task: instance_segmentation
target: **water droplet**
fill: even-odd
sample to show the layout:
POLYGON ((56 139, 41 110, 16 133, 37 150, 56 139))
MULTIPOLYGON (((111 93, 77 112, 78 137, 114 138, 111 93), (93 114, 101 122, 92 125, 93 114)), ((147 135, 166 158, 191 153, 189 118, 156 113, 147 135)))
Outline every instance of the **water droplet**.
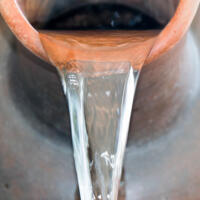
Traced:
POLYGON ((113 21, 112 19, 111 23, 110 23, 113 28, 115 25, 114 19, 113 21))
POLYGON ((115 160, 115 156, 113 154, 109 155, 110 154, 106 151, 101 154, 101 159, 102 157, 105 161, 106 165, 112 167, 110 168, 114 168, 115 160))
POLYGON ((94 194, 92 196, 92 200, 96 200, 96 198, 94 194))
POLYGON ((110 91, 106 91, 105 94, 108 96, 110 96, 111 92, 110 91))
POLYGON ((110 200, 111 197, 110 194, 107 194, 107 199, 110 200))
POLYGON ((68 77, 68 81, 69 85, 74 86, 78 86, 79 85, 79 81, 77 80, 77 76, 73 74, 69 74, 68 77))

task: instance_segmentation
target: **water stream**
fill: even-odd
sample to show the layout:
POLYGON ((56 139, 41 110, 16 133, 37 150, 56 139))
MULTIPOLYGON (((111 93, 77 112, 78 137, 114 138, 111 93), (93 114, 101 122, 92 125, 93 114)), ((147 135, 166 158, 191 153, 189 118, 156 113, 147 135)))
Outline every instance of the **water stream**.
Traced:
POLYGON ((81 200, 117 200, 120 187, 121 176, 123 168, 123 160, 126 147, 128 131, 135 91, 140 72, 143 65, 150 52, 159 32, 156 28, 161 27, 156 21, 136 10, 127 11, 126 7, 120 6, 111 7, 108 5, 94 5, 81 8, 66 16, 62 15, 55 19, 47 25, 46 31, 40 31, 40 39, 51 63, 57 68, 62 80, 64 92, 68 102, 70 116, 75 165, 81 200), (111 29, 120 28, 126 20, 127 15, 132 24, 124 26, 127 28, 132 28, 132 31, 112 31, 102 30, 102 27, 111 29), (67 30, 69 24, 72 30, 76 29, 80 31, 73 31, 67 30), (104 19, 104 12, 109 16, 104 19), (73 26, 73 24, 78 24, 78 28, 73 26), (97 13, 102 17, 96 18, 97 13), (95 23, 91 20, 95 18, 95 23), (108 14, 105 10, 109 10, 108 14), (114 20, 114 25, 111 22, 114 20), (88 27, 93 30, 88 30, 88 27))
POLYGON ((78 181, 81 200, 117 200, 123 164, 124 152, 125 152, 133 101, 137 83, 141 69, 153 45, 158 31, 142 32, 99 32, 57 33, 49 32, 40 34, 42 43, 48 55, 50 60, 58 69, 63 85, 65 95, 66 95, 69 107, 74 156, 76 170, 78 181))
POLYGON ((139 71, 133 69, 133 68, 129 62, 104 63, 86 62, 80 62, 77 61, 66 64, 75 66, 79 69, 78 72, 63 70, 60 72, 62 79, 64 89, 68 102, 70 114, 72 138, 73 142, 75 164, 79 185, 80 194, 82 200, 96 200, 100 199, 105 200, 116 200, 118 195, 118 190, 121 177, 124 153, 125 150, 133 101, 136 85, 139 75, 139 71), (101 69, 99 72, 96 68, 101 69))

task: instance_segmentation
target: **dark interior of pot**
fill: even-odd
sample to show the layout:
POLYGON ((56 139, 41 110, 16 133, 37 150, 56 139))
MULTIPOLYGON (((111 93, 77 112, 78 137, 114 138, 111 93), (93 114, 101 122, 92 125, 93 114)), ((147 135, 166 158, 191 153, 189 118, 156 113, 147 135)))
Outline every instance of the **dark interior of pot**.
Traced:
MULTIPOLYGON (((39 0, 35 1, 29 0, 18 0, 18 4, 19 3, 26 16, 31 23, 37 27, 43 27, 46 23, 59 16, 72 11, 75 10, 80 13, 84 6, 89 5, 100 5, 99 13, 104 13, 109 9, 101 4, 106 5, 105 4, 114 6, 119 8, 120 6, 125 9, 126 6, 127 10, 127 13, 130 12, 130 9, 136 9, 147 15, 155 20, 159 23, 163 25, 167 24, 172 17, 175 11, 180 0, 87 0, 83 1, 79 0, 58 0, 60 1, 52 0, 39 0)), ((99 15, 96 15, 95 18, 99 18, 99 15)))

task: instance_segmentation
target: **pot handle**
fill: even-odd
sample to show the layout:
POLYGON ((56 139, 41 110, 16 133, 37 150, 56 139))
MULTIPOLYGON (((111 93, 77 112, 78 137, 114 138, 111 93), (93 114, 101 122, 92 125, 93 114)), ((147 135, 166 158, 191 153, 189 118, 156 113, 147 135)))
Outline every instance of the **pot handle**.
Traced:
POLYGON ((153 61, 173 47, 181 40, 188 30, 198 10, 200 2, 200 0, 180 0, 179 4, 175 13, 173 17, 164 29, 159 35, 151 51, 146 63, 149 63, 153 61))
POLYGON ((0 0, 0 12, 6 22, 12 31, 16 36, 22 43, 22 44, 36 55, 45 60, 48 61, 48 58, 43 48, 39 37, 39 33, 33 28, 24 15, 19 6, 16 0, 0 0))

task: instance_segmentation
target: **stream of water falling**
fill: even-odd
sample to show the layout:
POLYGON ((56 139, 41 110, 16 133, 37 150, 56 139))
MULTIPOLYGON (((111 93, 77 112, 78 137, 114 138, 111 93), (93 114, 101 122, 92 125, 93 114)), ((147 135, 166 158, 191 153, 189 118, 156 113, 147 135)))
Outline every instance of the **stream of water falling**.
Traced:
POLYGON ((151 50, 158 33, 157 31, 137 31, 133 32, 93 32, 59 33, 52 32, 40 33, 41 40, 50 60, 57 68, 61 77, 65 94, 67 98, 69 108, 74 155, 75 164, 81 200, 117 200, 123 164, 123 159, 126 146, 128 132, 134 96, 138 78, 142 67, 151 50))
POLYGON ((123 159, 126 146, 133 101, 137 83, 141 69, 152 48, 158 34, 163 25, 159 23, 152 17, 134 8, 122 4, 104 3, 99 3, 83 4, 82 6, 76 7, 70 11, 69 8, 64 12, 57 14, 53 17, 43 26, 39 25, 36 27, 40 29, 40 40, 48 56, 49 60, 58 70, 62 81, 65 94, 67 98, 69 108, 74 155, 75 164, 81 200, 117 200, 123 166, 123 159))
MULTIPOLYGON (((122 6, 118 6, 113 9, 107 5, 94 5, 98 7, 89 6, 82 7, 68 16, 61 16, 54 20, 47 27, 47 31, 40 31, 40 38, 44 48, 53 65, 57 67, 62 80, 64 91, 67 98, 69 108, 74 155, 76 171, 81 200, 117 200, 120 187, 120 183, 123 166, 124 153, 126 148, 127 138, 134 96, 138 78, 142 67, 151 50, 159 31, 155 29, 161 26, 156 21, 136 10, 129 12, 122 6), (136 31, 107 31, 103 30, 95 31, 82 31, 82 29, 93 28, 98 28, 101 23, 109 28, 111 23, 111 29, 118 28, 122 25, 120 21, 127 22, 127 13, 131 22, 135 22, 130 26, 136 31), (87 22, 87 27, 79 27, 81 31, 64 31, 69 21, 80 25, 87 22), (60 25, 64 26, 65 28, 60 30, 60 25), (96 19, 98 21, 94 23, 92 19, 96 19), (52 31, 59 27, 59 31, 52 31), (100 17, 96 18, 97 13, 100 17), (104 12, 109 9, 109 12, 104 12), (114 21, 115 26, 112 26, 114 21), (103 15, 107 13, 106 17, 103 15)), ((123 196, 121 200, 126 200, 123 196)))
POLYGON ((137 31, 135 32, 100 32, 56 33, 54 32, 40 33, 40 38, 50 60, 57 68, 61 77, 65 94, 67 98, 69 108, 74 155, 75 164, 81 200, 117 200, 123 164, 123 159, 126 146, 128 132, 134 96, 138 78, 142 67, 153 45, 158 31, 137 31))
POLYGON ((78 180, 81 200, 117 200, 118 192, 123 164, 123 159, 126 145, 133 102, 136 86, 139 75, 139 71, 135 70, 134 69, 129 62, 100 62, 74 61, 67 64, 71 66, 67 69, 76 67, 79 71, 77 72, 62 70, 60 72, 62 79, 64 89, 68 102, 70 114, 72 138, 73 142, 75 164, 78 180))

